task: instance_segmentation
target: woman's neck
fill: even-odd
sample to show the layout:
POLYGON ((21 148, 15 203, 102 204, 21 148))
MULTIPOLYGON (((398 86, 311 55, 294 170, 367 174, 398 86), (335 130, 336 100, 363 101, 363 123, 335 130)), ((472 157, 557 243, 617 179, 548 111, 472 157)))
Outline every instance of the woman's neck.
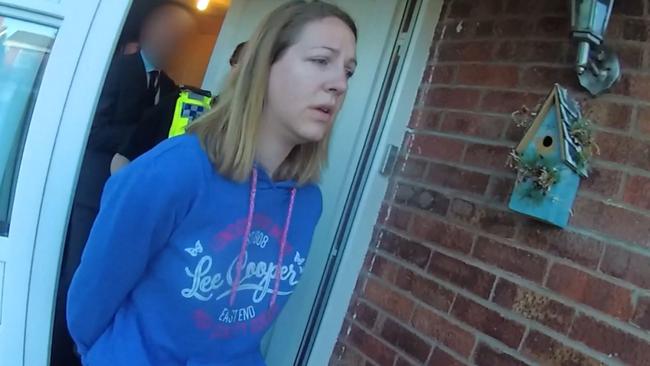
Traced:
POLYGON ((276 133, 274 133, 266 128, 262 127, 257 141, 256 150, 256 162, 265 170, 272 178, 277 170, 287 157, 295 145, 288 142, 276 133))

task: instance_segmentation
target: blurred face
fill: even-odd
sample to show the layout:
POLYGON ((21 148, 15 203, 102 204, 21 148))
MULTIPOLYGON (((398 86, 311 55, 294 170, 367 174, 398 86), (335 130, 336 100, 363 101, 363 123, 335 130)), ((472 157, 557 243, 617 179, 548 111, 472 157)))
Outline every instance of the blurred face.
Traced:
POLYGON ((185 42, 196 30, 197 25, 191 14, 187 11, 176 6, 165 6, 156 10, 147 20, 141 32, 141 39, 142 49, 150 60, 159 68, 164 68, 170 61, 176 52, 179 52, 185 42))
POLYGON ((323 139, 331 129, 336 115, 344 100, 348 86, 348 82, 356 67, 356 41, 354 35, 348 26, 338 18, 329 17, 314 21, 305 25, 295 44, 287 48, 284 53, 271 67, 266 100, 263 112, 263 123, 272 124, 263 129, 279 132, 288 143, 296 145, 311 142, 317 142, 323 139))

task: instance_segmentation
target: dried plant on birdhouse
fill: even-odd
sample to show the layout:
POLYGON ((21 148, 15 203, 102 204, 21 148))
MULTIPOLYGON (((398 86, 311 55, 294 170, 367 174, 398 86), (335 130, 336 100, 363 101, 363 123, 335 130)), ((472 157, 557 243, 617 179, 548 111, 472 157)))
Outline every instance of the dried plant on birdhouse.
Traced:
POLYGON ((559 173, 557 168, 552 165, 540 155, 530 158, 524 158, 514 150, 509 153, 507 165, 516 171, 517 175, 517 182, 522 183, 527 182, 531 182, 531 188, 525 192, 525 196, 536 199, 541 199, 546 196, 551 189, 553 185, 559 181, 559 173))
POLYGON ((590 168, 590 160, 594 154, 600 154, 600 150, 593 135, 593 131, 592 122, 588 119, 583 117, 576 120, 572 123, 569 133, 571 138, 581 147, 576 160, 578 170, 582 172, 586 175, 590 168))
POLYGON ((539 103, 535 108, 531 110, 525 104, 519 109, 511 113, 511 118, 517 127, 522 128, 528 128, 532 123, 535 117, 536 117, 541 106, 539 103))

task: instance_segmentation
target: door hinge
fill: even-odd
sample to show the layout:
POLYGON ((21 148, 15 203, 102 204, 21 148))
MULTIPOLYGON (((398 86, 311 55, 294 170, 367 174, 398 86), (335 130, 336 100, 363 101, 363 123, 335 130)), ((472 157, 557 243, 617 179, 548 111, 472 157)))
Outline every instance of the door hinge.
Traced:
POLYGON ((382 166, 381 173, 382 175, 387 177, 392 175, 394 171, 397 161, 398 157, 399 147, 391 144, 388 147, 382 166))

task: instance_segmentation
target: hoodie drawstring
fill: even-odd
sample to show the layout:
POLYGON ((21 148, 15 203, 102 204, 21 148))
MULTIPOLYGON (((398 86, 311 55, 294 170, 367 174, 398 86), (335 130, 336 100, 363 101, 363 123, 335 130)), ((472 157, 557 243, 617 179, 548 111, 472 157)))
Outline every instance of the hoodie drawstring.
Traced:
MULTIPOLYGON (((258 177, 257 169, 253 169, 252 175, 251 186, 249 197, 249 207, 246 225, 239 256, 237 261, 235 281, 233 283, 230 298, 230 305, 232 306, 235 300, 237 291, 240 285, 243 262, 245 257, 254 216, 258 177)), ((270 307, 274 306, 279 288, 281 277, 281 272, 288 234, 289 229, 292 217, 296 193, 296 188, 292 188, 289 205, 280 244, 280 249, 276 268, 274 288, 270 303, 270 307)))

